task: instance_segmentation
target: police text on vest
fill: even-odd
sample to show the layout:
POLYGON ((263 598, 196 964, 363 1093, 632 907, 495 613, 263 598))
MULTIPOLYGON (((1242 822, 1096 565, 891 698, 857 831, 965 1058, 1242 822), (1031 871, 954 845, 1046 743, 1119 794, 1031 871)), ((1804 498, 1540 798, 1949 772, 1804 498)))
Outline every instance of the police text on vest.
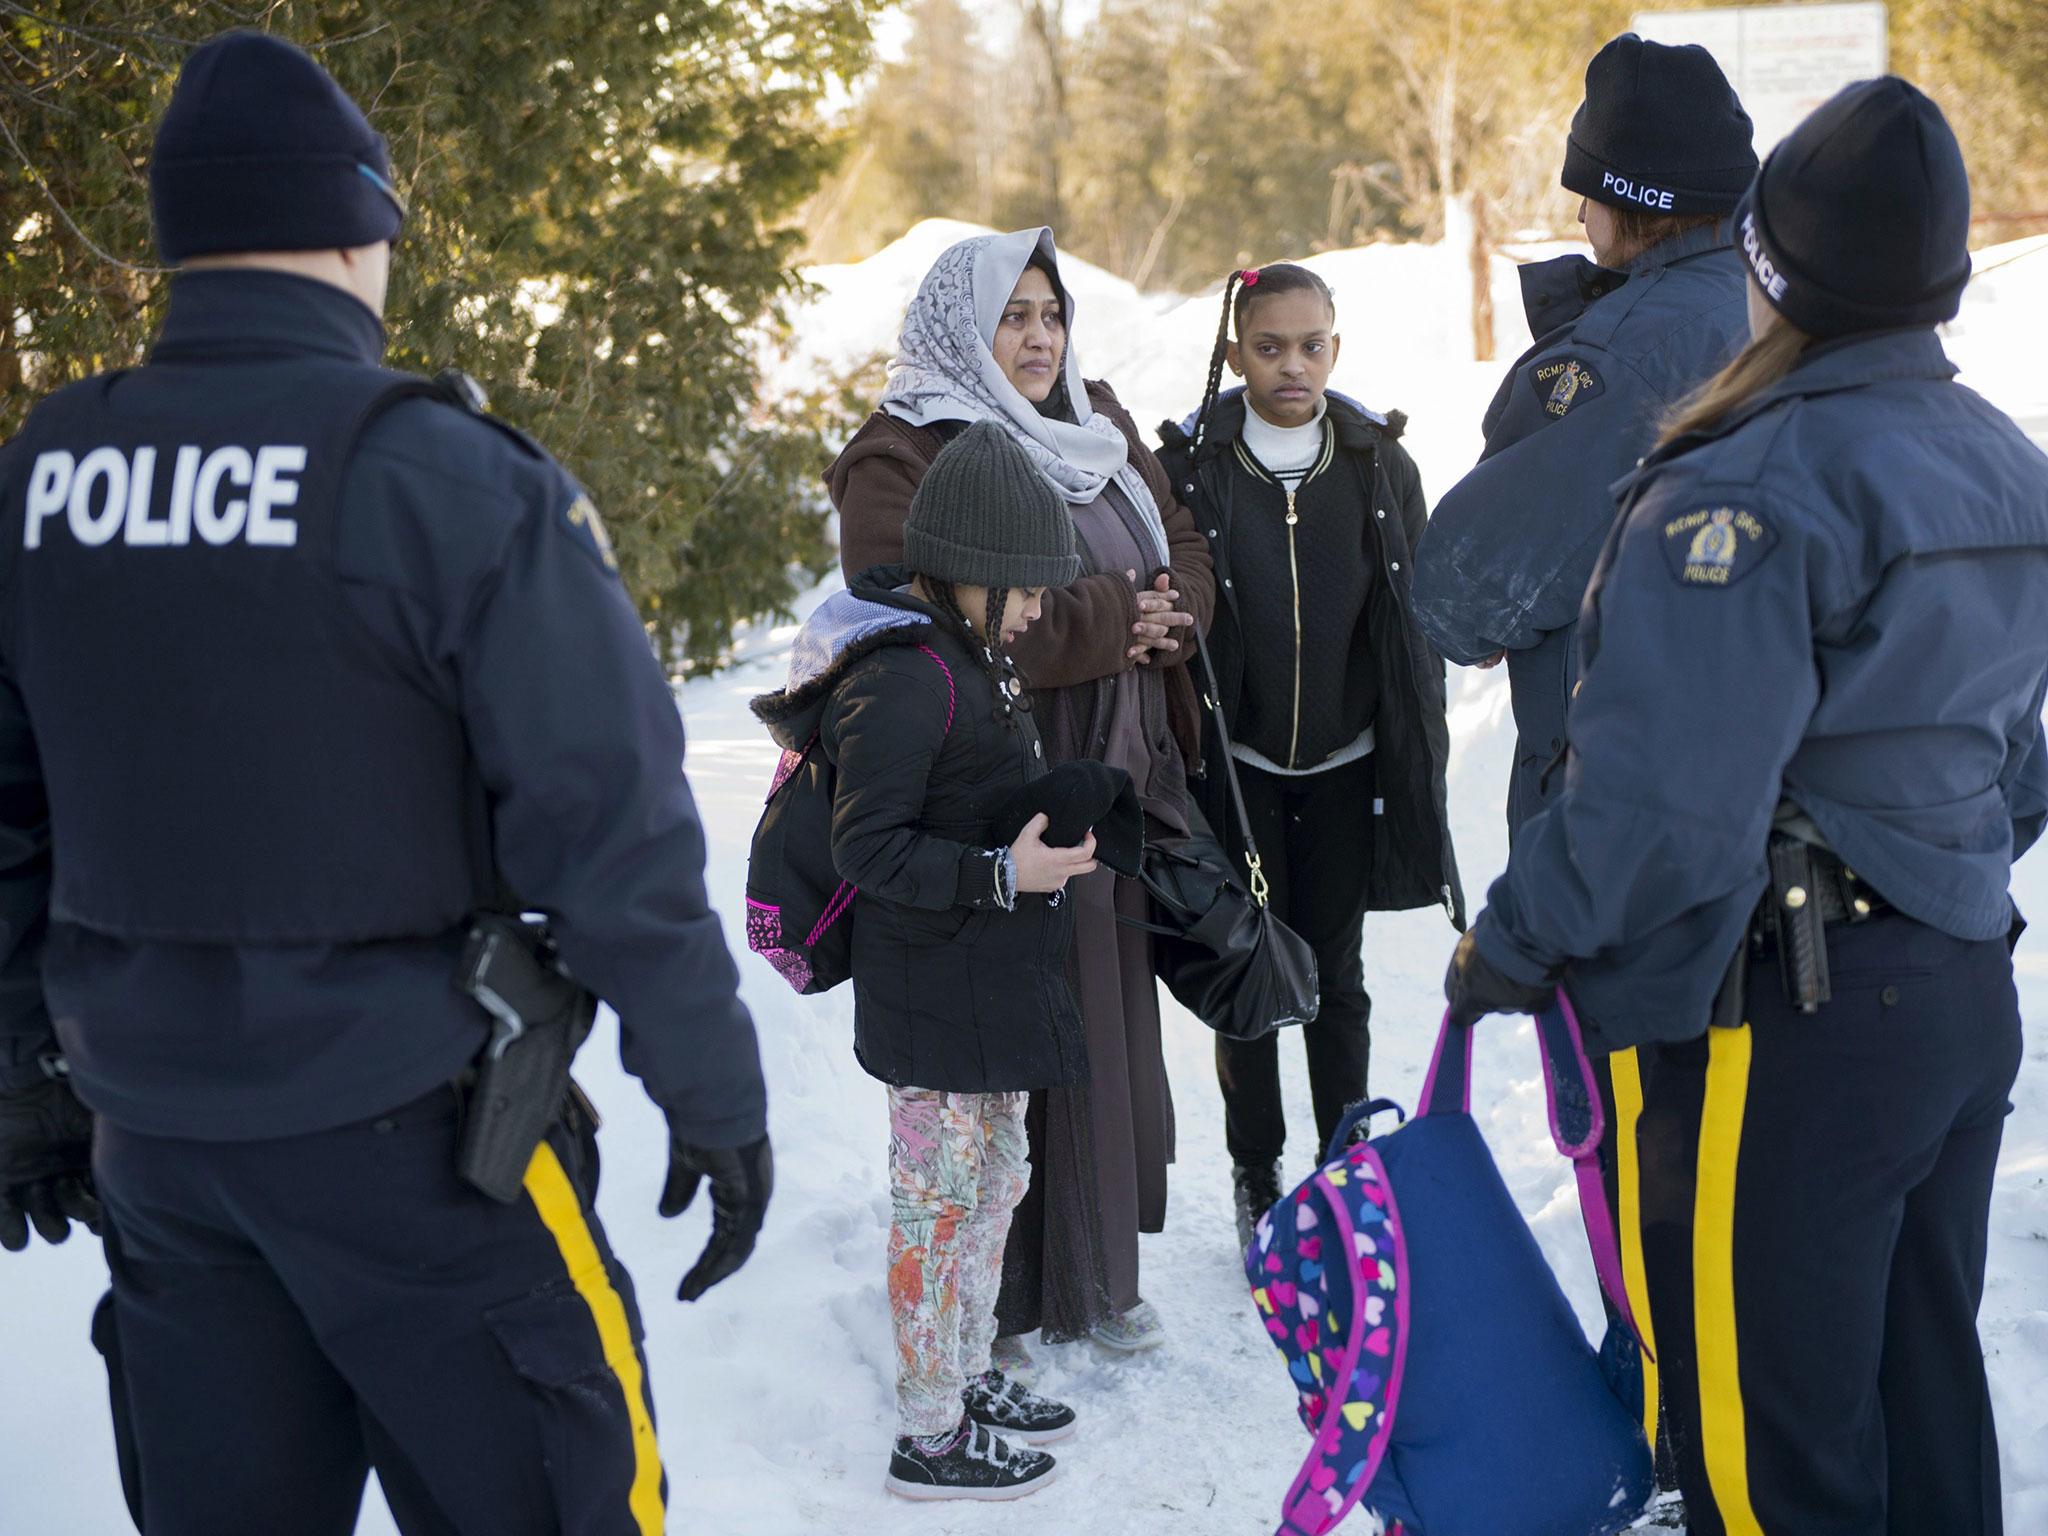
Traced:
POLYGON ((137 547, 188 546, 195 532, 204 543, 220 547, 241 540, 252 546, 290 547, 298 540, 297 522, 275 514, 299 500, 298 476, 307 466, 307 450, 301 446, 219 447, 208 453, 194 445, 178 447, 170 465, 168 499, 158 516, 159 449, 144 445, 129 455, 114 447, 94 448, 79 459, 66 450, 49 450, 37 455, 29 474, 23 547, 41 548, 44 523, 62 513, 76 542, 95 548, 116 540, 137 547))

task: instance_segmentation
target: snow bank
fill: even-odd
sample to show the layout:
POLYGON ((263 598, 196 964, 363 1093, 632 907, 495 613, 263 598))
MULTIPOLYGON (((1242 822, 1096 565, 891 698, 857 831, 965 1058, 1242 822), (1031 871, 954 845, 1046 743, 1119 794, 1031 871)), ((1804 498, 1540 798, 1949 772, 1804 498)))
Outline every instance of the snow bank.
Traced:
MULTIPOLYGON (((1061 1448, 1062 1482, 1022 1504, 961 1509, 904 1506, 881 1492, 892 1419, 891 1352, 884 1287, 886 1127, 882 1091, 853 1064, 849 997, 798 1000, 765 964, 741 960, 770 1082, 780 1190, 756 1259, 739 1277, 694 1307, 670 1299, 706 1231, 702 1209, 669 1224, 653 1217, 665 1154, 662 1122, 618 1065, 608 1021, 578 1068, 607 1117, 602 1215, 640 1287, 678 1536, 1002 1533, 1096 1530, 1226 1536, 1273 1527, 1281 1494, 1304 1449, 1290 1384, 1250 1310, 1235 1253, 1210 1035, 1169 1003, 1165 1035, 1181 1136, 1167 1233, 1144 1241, 1145 1291, 1165 1315, 1171 1343, 1150 1357, 1114 1358, 1084 1345, 1044 1351, 1046 1388, 1077 1404, 1082 1433, 1061 1448)), ((96 1244, 0 1256, 0 1352, 10 1389, 0 1396, 0 1531, 7 1536, 115 1536, 123 1530, 101 1375, 85 1329, 106 1274, 96 1244)), ((1982 1329, 2000 1423, 2008 1530, 2048 1531, 2048 1043, 2047 924, 2019 951, 2020 1004, 2032 1026, 1997 1181, 1982 1329)), ((1381 246, 1315 258, 1351 319, 1337 385, 1371 403, 1414 412, 1410 441, 1433 493, 1450 484, 1478 451, 1476 423, 1499 367, 1456 362, 1454 327, 1434 321, 1415 293, 1455 291, 1428 249, 1381 246)), ((774 758, 745 702, 781 679, 790 626, 744 634, 735 671, 684 688, 692 778, 709 827, 711 892, 741 955, 745 847, 774 758)), ((1506 1178, 1589 1328, 1600 1314, 1567 1166, 1550 1151, 1531 1028, 1499 1020, 1483 1036, 1474 1098, 1506 1178)), ((1155 299, 1071 259, 1084 361, 1115 382, 1146 423, 1193 407, 1215 330, 1215 296, 1155 299)), ((1376 916, 1367 925, 1367 979, 1375 998, 1374 1090, 1413 1105, 1440 1011, 1439 979, 1454 936, 1439 912, 1376 916)), ((864 264, 820 270, 785 378, 845 364, 890 346, 904 304, 933 255, 972 227, 930 222, 864 264)), ((1973 378, 2015 411, 2048 413, 2034 355, 2048 311, 2048 258, 2013 246, 1983 254, 1955 348, 1973 378)), ((1504 675, 1453 670, 1450 798, 1462 867, 1475 907, 1506 858, 1502 805, 1512 734, 1504 675)), ((1312 1117, 1298 1046, 1283 1051, 1292 1179, 1309 1167, 1312 1117)), ((2048 914, 2048 855, 2037 854, 2015 872, 2021 905, 2048 914)), ((1518 350, 1511 268, 1498 303, 1503 354, 1518 350)), ((363 1530, 392 1530, 374 1499, 363 1530)))
POLYGON ((1983 249, 1974 255, 1974 276, 1966 292, 1962 313, 1946 332, 1949 355, 1962 368, 1962 381, 1997 402, 2038 436, 2048 434, 2048 370, 2042 366, 2042 345, 2048 341, 2048 235, 1983 249))

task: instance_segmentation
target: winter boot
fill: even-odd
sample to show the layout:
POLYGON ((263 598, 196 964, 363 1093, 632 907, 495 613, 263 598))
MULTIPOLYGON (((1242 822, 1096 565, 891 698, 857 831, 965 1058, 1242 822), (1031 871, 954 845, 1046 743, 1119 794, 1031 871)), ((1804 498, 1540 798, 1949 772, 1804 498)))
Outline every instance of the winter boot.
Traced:
POLYGON ((1037 1371, 1036 1362, 1026 1347, 1023 1334, 999 1335, 993 1342, 991 1353, 991 1365, 1011 1380, 1025 1386, 1035 1385, 1037 1371))
POLYGON ((1154 1307, 1142 1299, 1130 1309, 1096 1326, 1089 1334, 1098 1344, 1121 1353, 1134 1353, 1158 1347, 1165 1342, 1163 1320, 1154 1307))
POLYGON ((1234 1165, 1233 1176, 1236 1222, 1240 1253, 1252 1244, 1258 1219, 1283 1197, 1280 1182, 1280 1163, 1276 1161, 1234 1165))
POLYGON ((930 1439, 900 1435, 896 1440, 885 1488, 902 1497, 914 1500, 966 1499, 996 1501, 1020 1498, 1037 1491, 1053 1479, 1057 1463, 1043 1452, 1017 1447, 970 1418, 965 1418, 952 1433, 930 1439))
POLYGON ((967 1416, 1005 1438, 1028 1445, 1042 1445, 1060 1441, 1073 1433, 1076 1417, 1072 1408, 1034 1393, 1006 1377, 1000 1369, 992 1369, 968 1383, 964 1394, 967 1416))

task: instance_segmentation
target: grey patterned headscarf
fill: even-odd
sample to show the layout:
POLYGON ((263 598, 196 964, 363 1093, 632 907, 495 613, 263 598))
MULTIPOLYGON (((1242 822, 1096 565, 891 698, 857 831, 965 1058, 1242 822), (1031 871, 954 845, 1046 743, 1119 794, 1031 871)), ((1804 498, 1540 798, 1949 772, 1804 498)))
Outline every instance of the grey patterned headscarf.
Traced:
POLYGON ((1113 479, 1149 530, 1162 565, 1171 563, 1161 514, 1148 486, 1130 459, 1130 444, 1115 422, 1091 408, 1071 339, 1075 300, 1057 277, 1057 256, 1050 228, 964 239, 943 252, 926 275, 908 308, 881 402, 884 412, 916 426, 941 421, 992 421, 1005 428, 1069 504, 1090 504, 1113 479), (996 328, 1016 286, 1035 255, 1054 271, 1070 335, 1062 364, 1065 392, 1077 419, 1072 421, 1044 415, 1011 384, 992 355, 996 328))

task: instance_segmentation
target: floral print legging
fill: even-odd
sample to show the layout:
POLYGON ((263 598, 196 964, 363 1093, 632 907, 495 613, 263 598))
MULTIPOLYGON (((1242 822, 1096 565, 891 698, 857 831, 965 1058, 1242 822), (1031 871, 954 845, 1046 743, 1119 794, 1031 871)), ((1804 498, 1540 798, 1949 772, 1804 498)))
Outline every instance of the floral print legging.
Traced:
POLYGON ((897 1355, 898 1433, 926 1438, 948 1432, 961 1421, 965 1383, 989 1369, 1004 1248, 1015 1208, 1028 1189, 1030 1170, 1025 1119, 1028 1093, 961 1094, 892 1086, 890 1164, 894 1215, 889 1240, 888 1285, 897 1355))

